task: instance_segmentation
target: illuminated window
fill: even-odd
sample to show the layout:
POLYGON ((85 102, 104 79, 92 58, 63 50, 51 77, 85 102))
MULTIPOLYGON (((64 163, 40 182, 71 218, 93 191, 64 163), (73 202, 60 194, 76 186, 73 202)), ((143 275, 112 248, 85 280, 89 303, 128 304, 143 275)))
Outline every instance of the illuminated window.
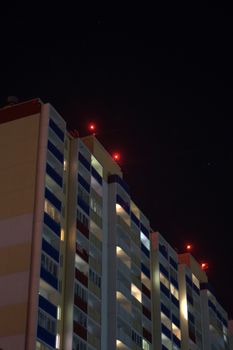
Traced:
POLYGON ((186 320, 188 320, 188 310, 187 301, 186 297, 183 297, 181 300, 180 306, 181 312, 181 316, 186 320))
POLYGON ((172 324, 172 331, 175 336, 180 340, 181 340, 181 332, 179 328, 173 323, 172 324))
POLYGON ((200 285, 199 281, 193 273, 192 276, 192 281, 198 289, 200 289, 200 285))
POLYGON ((61 308, 58 304, 57 311, 57 319, 60 320, 61 320, 61 308))
POLYGON ((119 215, 126 223, 126 224, 130 226, 130 218, 126 211, 123 208, 120 204, 116 203, 116 211, 117 215, 119 215))
POLYGON ((67 171, 67 161, 65 159, 63 165, 64 171, 67 171))
POLYGON ((161 313, 161 321, 170 331, 171 329, 171 321, 162 311, 161 313))
POLYGON ((178 300, 179 300, 179 293, 177 289, 177 287, 176 289, 172 283, 170 285, 170 290, 172 295, 178 300))
POLYGON ((151 290, 151 282, 149 278, 142 272, 141 273, 141 280, 144 285, 150 290, 151 290))
POLYGON ((65 234, 64 229, 61 229, 61 236, 60 237, 61 241, 64 241, 64 236, 65 234))
POLYGON ((150 350, 150 347, 148 342, 144 339, 143 338, 142 345, 142 349, 145 350, 150 350))
POLYGON ((141 241, 148 250, 150 250, 150 242, 148 238, 146 236, 142 231, 140 231, 140 235, 141 241))
POLYGON ((141 304, 142 300, 142 294, 140 290, 133 284, 131 282, 131 293, 141 304))
POLYGON ((60 349, 60 336, 58 333, 56 336, 56 349, 60 349))
POLYGON ((117 349, 125 349, 125 344, 119 340, 116 340, 116 343, 117 349))
POLYGON ((45 199, 44 207, 44 211, 55 221, 58 223, 60 223, 60 213, 55 209, 56 208, 52 206, 50 202, 49 202, 45 199))
POLYGON ((91 163, 92 167, 96 170, 101 177, 103 177, 103 167, 101 165, 93 155, 91 157, 91 163))
POLYGON ((165 335, 162 333, 162 345, 164 345, 168 350, 172 350, 172 343, 170 339, 165 335))
POLYGON ((120 258, 123 263, 129 268, 131 268, 131 260, 130 258, 121 247, 117 246, 116 249, 116 253, 118 258, 120 258))
POLYGON ((162 282, 169 290, 169 281, 160 271, 160 282, 162 282))

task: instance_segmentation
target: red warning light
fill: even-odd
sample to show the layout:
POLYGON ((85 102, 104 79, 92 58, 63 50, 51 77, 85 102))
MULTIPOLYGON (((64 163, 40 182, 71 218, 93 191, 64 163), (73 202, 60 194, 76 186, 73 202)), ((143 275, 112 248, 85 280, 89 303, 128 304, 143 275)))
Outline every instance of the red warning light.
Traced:
POLYGON ((189 251, 193 250, 192 249, 192 245, 191 244, 187 244, 186 246, 186 250, 189 251))
POLYGON ((208 263, 201 263, 201 266, 202 270, 207 270, 208 268, 208 263))
POLYGON ((94 132, 96 131, 96 125, 94 123, 90 123, 88 126, 89 131, 94 132))
POLYGON ((112 156, 115 161, 119 161, 121 157, 120 158, 120 153, 116 152, 115 153, 114 152, 112 156))

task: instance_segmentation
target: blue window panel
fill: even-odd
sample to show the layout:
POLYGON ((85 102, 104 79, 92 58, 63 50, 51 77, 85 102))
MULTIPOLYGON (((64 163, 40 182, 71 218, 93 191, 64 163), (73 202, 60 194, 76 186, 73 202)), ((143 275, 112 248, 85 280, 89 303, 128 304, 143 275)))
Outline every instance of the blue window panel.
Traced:
POLYGON ((79 174, 78 175, 78 181, 85 189, 89 194, 90 192, 90 186, 84 178, 79 174))
POLYGON ((46 167, 46 171, 49 176, 61 187, 62 187, 63 183, 62 177, 58 174, 57 173, 47 162, 46 167))
POLYGON ((61 229, 60 224, 59 224, 52 219, 47 213, 44 213, 44 223, 55 233, 60 237, 60 233, 61 229))
POLYGON ((147 249, 143 243, 141 243, 141 249, 144 254, 149 258, 150 258, 150 253, 148 249, 147 249))
POLYGON ((180 349, 181 345, 181 342, 173 333, 173 341, 180 349))
POLYGON ((57 317, 57 307, 41 295, 39 295, 39 307, 45 311, 49 314, 56 319, 57 317))
POLYGON ((87 159, 80 153, 79 152, 78 158, 80 162, 81 163, 82 163, 87 170, 90 171, 91 166, 87 159))
POLYGON ((159 245, 159 250, 162 255, 167 259, 168 259, 168 254, 165 246, 160 244, 159 245))
POLYGON ((50 333, 45 329, 38 325, 37 330, 37 337, 45 343, 54 348, 55 350, 55 345, 56 345, 55 343, 56 339, 55 335, 54 335, 50 333))
POLYGON ((61 211, 61 205, 62 205, 60 200, 48 189, 46 187, 45 192, 45 198, 49 200, 54 206, 55 207, 60 211, 61 211))
POLYGON ((168 348, 164 345, 162 343, 162 350, 168 350, 168 348))
POLYGON ((178 284, 177 280, 175 280, 171 275, 170 277, 170 281, 178 290, 178 284))
POLYGON ((58 289, 58 282, 57 278, 52 275, 51 273, 46 270, 41 266, 40 275, 41 278, 49 284, 56 289, 58 289))
POLYGON ((51 153, 63 164, 64 160, 64 155, 56 148, 57 147, 53 145, 53 143, 48 140, 48 148, 51 153))
POLYGON ((189 311, 188 312, 188 317, 189 321, 190 321, 194 324, 195 323, 195 319, 193 314, 189 311))
POLYGON ((93 176, 97 181, 101 186, 102 184, 102 178, 99 174, 95 169, 94 167, 91 167, 91 173, 93 176))
POLYGON ((171 293, 171 300, 174 305, 176 305, 177 308, 179 308, 179 300, 177 300, 171 293))
POLYGON ((163 324, 161 325, 162 333, 164 334, 169 338, 171 339, 171 331, 163 324))
POLYGON ((166 268, 160 263, 159 265, 160 269, 161 272, 168 278, 169 278, 169 274, 166 268))
POLYGON ((176 326, 180 328, 180 321, 176 316, 172 314, 172 321, 176 326))
POLYGON ((170 264, 176 269, 174 270, 178 270, 178 265, 176 261, 171 257, 169 257, 170 264))
POLYGON ((89 215, 89 211, 90 211, 89 207, 83 199, 79 196, 78 197, 78 205, 84 210, 87 215, 89 215))
POLYGON ((150 271, 142 262, 141 264, 141 269, 144 274, 150 279, 150 271))
POLYGON ((116 202, 121 205, 128 214, 130 214, 130 211, 129 204, 124 201, 121 197, 121 196, 117 194, 116 197, 116 202))
POLYGON ((170 292, 168 288, 161 282, 160 283, 160 289, 169 299, 170 297, 170 292))
POLYGON ((208 306, 215 312, 216 312, 216 308, 215 305, 210 301, 212 300, 208 300, 208 306))
POLYGON ((141 230, 147 237, 148 239, 149 237, 149 232, 143 224, 141 222, 140 226, 141 230))
POLYGON ((123 189, 128 193, 129 193, 129 187, 127 183, 120 177, 118 175, 114 174, 115 175, 110 175, 108 178, 108 183, 116 183, 120 184, 123 189))
POLYGON ((223 319, 219 311, 217 309, 216 312, 217 316, 222 322, 223 320, 223 319))
POLYGON ((60 139, 63 143, 64 141, 64 133, 51 118, 49 121, 49 125, 50 127, 56 134, 60 139))
POLYGON ((186 279, 186 283, 190 285, 191 288, 192 286, 192 281, 186 274, 185 279, 186 279))
POLYGON ((228 323, 227 320, 226 320, 223 318, 222 317, 222 321, 225 327, 228 327, 228 323))
POLYGON ((140 226, 140 222, 136 216, 135 216, 133 212, 131 212, 131 219, 139 228, 140 226))
POLYGON ((200 290, 195 286, 197 285, 193 284, 193 289, 197 295, 200 295, 200 290))
POLYGON ((58 251, 50 244, 43 238, 42 243, 42 250, 45 252, 55 260, 59 263, 59 251, 58 251))
POLYGON ((170 312, 169 308, 167 308, 162 302, 161 304, 161 310, 169 319, 170 317, 170 312))
POLYGON ((193 305, 193 297, 188 294, 187 295, 187 299, 190 304, 193 305))

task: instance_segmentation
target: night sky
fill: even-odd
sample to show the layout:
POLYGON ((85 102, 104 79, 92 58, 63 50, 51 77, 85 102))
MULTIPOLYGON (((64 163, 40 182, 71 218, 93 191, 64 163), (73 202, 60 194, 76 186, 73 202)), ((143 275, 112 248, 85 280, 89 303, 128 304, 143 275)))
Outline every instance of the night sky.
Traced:
POLYGON ((22 8, 22 4, 1 10, 0 19, 1 46, 0 55, 0 102, 3 107, 8 95, 15 95, 22 101, 36 97, 52 104, 67 122, 69 129, 77 128, 82 136, 87 135, 87 123, 94 120, 98 126, 97 137, 110 152, 117 150, 122 153, 121 166, 133 199, 150 220, 153 229, 158 230, 180 252, 184 251, 185 243, 192 242, 194 246, 193 254, 199 261, 209 261, 208 275, 219 299, 233 318, 232 294, 233 256, 232 252, 233 140, 232 104, 233 58, 232 50, 233 14, 229 9, 204 2, 200 5, 184 7, 174 2, 172 6, 167 2, 161 7, 149 8, 141 2, 139 7, 112 3, 112 8, 102 7, 100 2, 95 9, 90 2, 86 8, 59 7, 55 8, 22 8))

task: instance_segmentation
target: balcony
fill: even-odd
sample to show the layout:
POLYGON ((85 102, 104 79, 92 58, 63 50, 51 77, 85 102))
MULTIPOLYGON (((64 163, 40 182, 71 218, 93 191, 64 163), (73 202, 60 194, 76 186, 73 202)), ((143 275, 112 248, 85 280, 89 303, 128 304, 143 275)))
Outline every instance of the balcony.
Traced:
POLYGON ((101 314, 100 310, 98 310, 90 306, 88 306, 88 316, 92 319, 97 323, 100 324, 101 322, 101 314))
POLYGON ((87 238, 89 238, 89 231, 88 227, 85 226, 81 221, 77 220, 76 225, 77 229, 87 238))
POLYGON ((142 283, 142 291, 150 300, 151 298, 151 293, 149 289, 142 283))
POLYGON ((151 344, 152 342, 152 336, 150 332, 143 327, 143 337, 149 341, 151 344))
POLYGON ((88 343, 94 347, 96 349, 100 350, 101 348, 101 338, 94 335, 88 332, 88 343))
POLYGON ((79 281, 85 286, 87 287, 88 285, 88 277, 82 272, 76 268, 75 271, 75 278, 79 281))
POLYGON ((73 329, 74 333, 75 333, 79 336, 86 341, 87 339, 87 329, 86 329, 77 322, 75 321, 73 321, 73 329))
POLYGON ((87 303, 78 296, 76 294, 74 297, 74 304, 78 307, 83 311, 86 313, 87 313, 87 303))
POLYGON ((76 252, 82 259, 88 263, 89 259, 89 256, 86 250, 83 248, 76 242, 76 252))

